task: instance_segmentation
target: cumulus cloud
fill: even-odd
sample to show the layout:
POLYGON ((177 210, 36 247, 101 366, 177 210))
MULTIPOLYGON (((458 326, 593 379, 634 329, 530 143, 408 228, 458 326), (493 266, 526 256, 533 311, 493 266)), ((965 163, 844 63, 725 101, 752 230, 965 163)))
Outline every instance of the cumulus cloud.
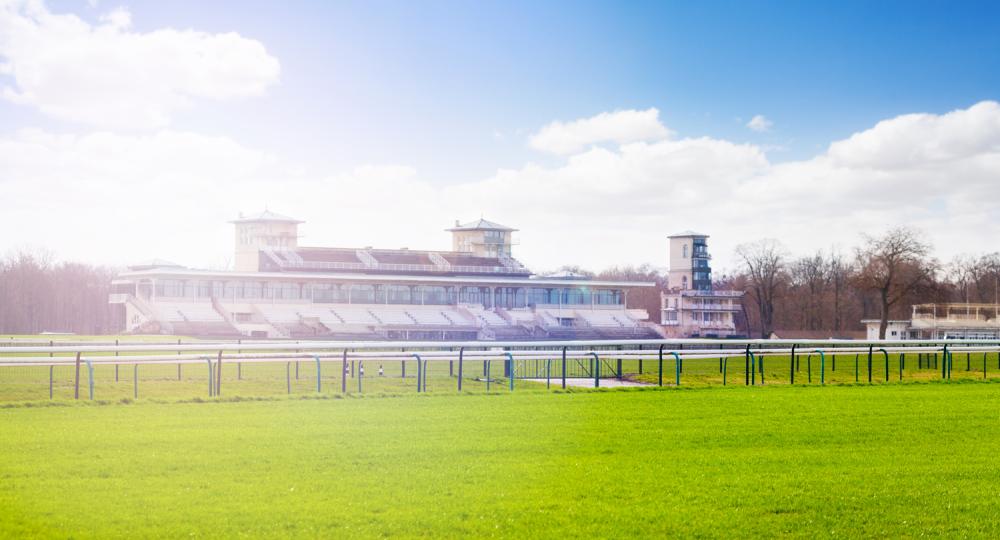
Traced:
POLYGON ((54 118, 107 128, 154 128, 167 126, 174 111, 189 106, 193 98, 226 99, 261 95, 279 79, 279 61, 269 54, 261 43, 232 32, 214 34, 190 30, 161 29, 146 33, 131 31, 131 14, 122 7, 103 14, 95 26, 74 15, 52 13, 43 3, 27 0, 0 2, 0 76, 10 80, 2 89, 3 97, 13 102, 31 106, 54 118))
POLYGON ((768 132, 773 126, 773 122, 762 115, 756 115, 745 125, 750 129, 757 132, 768 132))
POLYGON ((196 265, 210 264, 232 252, 232 232, 226 221, 240 211, 255 211, 264 206, 305 220, 303 244, 449 249, 450 241, 444 230, 454 219, 484 217, 521 229, 516 256, 535 270, 552 269, 566 262, 597 269, 624 264, 666 264, 666 236, 680 229, 698 229, 710 234, 714 269, 732 268, 734 245, 764 237, 779 238, 796 253, 857 243, 860 233, 876 233, 901 223, 924 229, 942 257, 996 249, 1000 220, 1000 104, 985 102, 946 114, 906 115, 890 119, 830 145, 827 150, 809 159, 772 163, 760 146, 707 137, 685 137, 586 147, 553 164, 528 163, 467 183, 444 185, 427 180, 411 167, 373 164, 331 174, 293 173, 301 167, 232 140, 176 131, 161 131, 145 136, 98 133, 78 137, 28 130, 0 140, 0 191, 16 203, 0 214, 0 230, 23 230, 22 240, 52 248, 63 256, 95 261, 125 262, 156 256, 196 265))
POLYGON ((638 141, 653 141, 668 138, 671 133, 659 120, 659 111, 654 108, 644 110, 625 110, 601 113, 595 116, 567 122, 555 121, 545 126, 529 138, 529 145, 538 150, 559 155, 567 155, 583 150, 596 143, 609 142, 621 144, 638 141))

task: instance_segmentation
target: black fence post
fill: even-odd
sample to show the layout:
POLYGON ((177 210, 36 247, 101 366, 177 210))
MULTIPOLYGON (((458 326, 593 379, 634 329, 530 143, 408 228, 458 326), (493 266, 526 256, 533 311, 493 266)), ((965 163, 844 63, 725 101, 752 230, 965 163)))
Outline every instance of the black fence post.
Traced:
POLYGON ((564 346, 562 349, 562 372, 561 370, 562 379, 561 384, 563 389, 565 389, 567 382, 566 383, 567 375, 567 347, 564 346))
POLYGON ((794 385, 794 365, 796 357, 796 344, 792 344, 790 360, 790 384, 794 385))
POLYGON ((662 343, 659 347, 658 360, 658 386, 663 387, 663 352, 664 346, 662 343))
POLYGON ((873 346, 869 345, 867 360, 868 374, 868 382, 871 383, 872 381, 872 366, 873 346))

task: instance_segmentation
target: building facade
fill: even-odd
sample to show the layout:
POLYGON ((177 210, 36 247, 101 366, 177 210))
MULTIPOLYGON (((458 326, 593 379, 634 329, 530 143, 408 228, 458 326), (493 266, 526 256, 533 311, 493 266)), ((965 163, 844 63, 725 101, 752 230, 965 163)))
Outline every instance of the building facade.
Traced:
MULTIPOLYGON (((888 325, 885 340, 919 339, 1000 339, 1000 304, 968 303, 930 303, 913 305, 911 320, 891 320, 888 325)), ((869 339, 878 339, 880 320, 874 319, 868 319, 860 321, 865 325, 869 339)))
POLYGON ((123 331, 137 333, 172 333, 186 335, 305 339, 552 339, 655 338, 661 335, 643 310, 627 309, 628 289, 655 285, 644 283, 537 277, 511 256, 511 228, 483 220, 451 229, 455 251, 397 249, 304 247, 297 245, 299 220, 267 212, 235 220, 235 271, 196 270, 165 262, 133 266, 116 278, 110 302, 124 306, 123 331))
POLYGON ((661 323, 668 337, 710 337, 714 338, 737 337, 734 314, 741 309, 742 292, 715 290, 712 281, 710 260, 707 243, 708 235, 686 231, 669 236, 668 258, 669 264, 667 290, 661 293, 661 323))

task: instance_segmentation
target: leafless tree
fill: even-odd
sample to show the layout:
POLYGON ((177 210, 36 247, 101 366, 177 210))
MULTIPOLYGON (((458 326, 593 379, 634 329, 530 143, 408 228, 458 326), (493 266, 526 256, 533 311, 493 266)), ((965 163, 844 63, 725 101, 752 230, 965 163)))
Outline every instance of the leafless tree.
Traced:
POLYGON ((930 288, 934 283, 937 263, 928 257, 930 250, 930 245, 920 239, 917 232, 908 228, 893 228, 880 237, 864 236, 864 245, 856 250, 858 269, 855 279, 856 285, 863 290, 870 291, 877 294, 880 308, 880 323, 879 338, 884 339, 891 310, 900 301, 923 288, 930 288))
POLYGON ((827 264, 827 274, 829 278, 830 293, 832 308, 832 327, 834 331, 840 331, 844 329, 844 312, 849 292, 850 280, 854 270, 851 264, 839 251, 831 249, 827 264))
POLYGON ((774 329, 774 312, 776 299, 784 283, 785 277, 785 250, 777 240, 765 239, 753 243, 737 245, 736 252, 740 259, 748 280, 749 295, 756 305, 759 318, 761 338, 768 338, 774 329))
POLYGON ((596 277, 603 280, 644 282, 655 283, 655 287, 639 287, 631 288, 627 294, 627 307, 646 310, 652 322, 660 323, 661 314, 661 291, 666 287, 666 277, 649 265, 642 265, 638 267, 629 266, 609 268, 599 273, 596 277))

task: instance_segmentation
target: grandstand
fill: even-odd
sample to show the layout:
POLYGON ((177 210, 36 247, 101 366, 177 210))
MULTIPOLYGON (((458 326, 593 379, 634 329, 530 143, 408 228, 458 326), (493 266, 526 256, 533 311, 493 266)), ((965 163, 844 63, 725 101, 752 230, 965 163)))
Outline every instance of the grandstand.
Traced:
POLYGON ((654 286, 650 283, 602 281, 576 277, 537 277, 511 255, 513 229, 482 219, 449 229, 453 236, 453 251, 298 246, 298 225, 303 222, 268 211, 234 220, 236 245, 235 271, 189 269, 163 260, 131 267, 115 279, 110 303, 122 306, 123 332, 164 333, 211 337, 374 340, 383 339, 455 340, 515 340, 653 338, 661 334, 643 310, 627 309, 627 295, 630 288, 654 286))

